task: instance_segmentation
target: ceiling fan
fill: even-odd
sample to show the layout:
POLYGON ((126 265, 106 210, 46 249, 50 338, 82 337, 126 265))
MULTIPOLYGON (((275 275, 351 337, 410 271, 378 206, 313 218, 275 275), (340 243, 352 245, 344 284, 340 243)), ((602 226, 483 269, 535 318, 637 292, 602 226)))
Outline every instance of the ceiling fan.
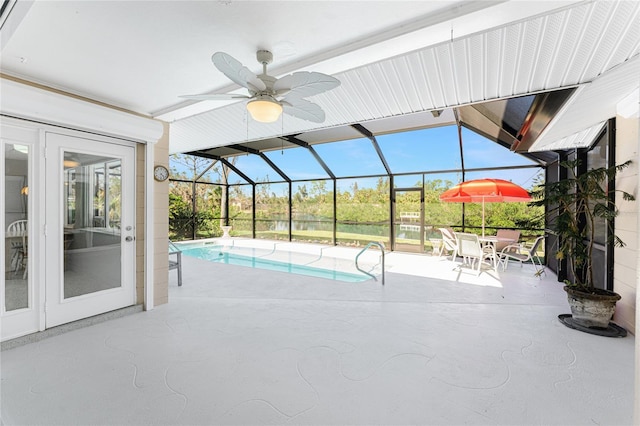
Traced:
POLYGON ((219 100, 248 99, 247 108, 252 117, 257 121, 268 123, 276 121, 282 112, 301 119, 319 123, 325 121, 325 114, 320 106, 303 98, 331 90, 340 85, 340 81, 331 76, 316 72, 297 72, 285 76, 278 79, 267 74, 267 65, 273 61, 273 56, 271 52, 266 50, 258 50, 256 57, 263 67, 262 74, 256 75, 237 60, 225 52, 217 52, 212 55, 212 61, 215 67, 235 83, 248 89, 250 95, 232 94, 216 94, 186 95, 181 97, 189 99, 202 100, 219 100))

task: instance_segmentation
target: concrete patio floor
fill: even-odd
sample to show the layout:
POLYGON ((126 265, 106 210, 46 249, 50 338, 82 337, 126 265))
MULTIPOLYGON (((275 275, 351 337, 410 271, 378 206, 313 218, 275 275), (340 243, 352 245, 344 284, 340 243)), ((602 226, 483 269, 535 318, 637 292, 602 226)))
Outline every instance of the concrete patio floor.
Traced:
POLYGON ((170 303, 148 312, 137 313, 1 352, 1 411, 3 424, 355 424, 628 425, 633 424, 634 336, 610 338, 591 335, 567 328, 556 317, 568 311, 565 294, 551 271, 541 279, 534 277, 532 267, 512 264, 506 272, 484 272, 479 276, 443 258, 392 253, 387 258, 386 286, 372 280, 360 283, 348 283, 209 262, 184 256, 183 286, 177 288, 175 270, 170 273, 170 303))

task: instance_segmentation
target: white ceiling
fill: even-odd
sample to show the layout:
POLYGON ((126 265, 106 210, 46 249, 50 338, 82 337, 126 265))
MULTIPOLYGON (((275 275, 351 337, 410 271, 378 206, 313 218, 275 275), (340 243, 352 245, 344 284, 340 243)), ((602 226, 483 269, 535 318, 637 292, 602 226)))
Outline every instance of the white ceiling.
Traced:
MULTIPOLYGON (((23 77, 137 112, 155 116, 174 109, 181 104, 188 104, 179 95, 217 91, 225 92, 234 87, 228 79, 214 68, 210 59, 215 51, 226 51, 256 72, 261 68, 254 57, 257 49, 270 49, 276 58, 270 70, 275 76, 313 65, 318 62, 385 39, 419 24, 421 20, 433 21, 440 19, 440 15, 452 16, 458 12, 446 12, 450 9, 474 10, 479 7, 454 2, 266 1, 108 1, 38 1, 32 4, 14 32, 6 35, 3 27, 2 72, 23 77)), ((345 69, 327 67, 319 71, 330 73, 345 69)), ((15 7, 25 7, 31 3, 18 0, 15 7)))
MULTIPOLYGON (((622 75, 603 85, 607 90, 578 90, 590 96, 588 120, 567 120, 571 126, 558 122, 546 132, 547 145, 605 120, 615 99, 622 99, 638 86, 633 58, 640 54, 640 2, 510 1, 506 2, 406 1, 40 1, 10 0, 11 11, 0 29, 1 52, 0 69, 3 73, 171 122, 171 152, 181 152, 306 131, 328 129, 356 122, 369 122, 372 128, 378 120, 385 119, 384 129, 390 129, 389 119, 415 113, 567 86, 592 84, 612 70, 622 75), (244 103, 183 101, 180 94, 223 93, 239 89, 214 67, 209 59, 216 50, 229 53, 257 73, 262 69, 255 59, 257 49, 270 49, 275 55, 268 72, 277 77, 299 70, 313 70, 334 75, 343 82, 339 88, 312 98, 327 111, 327 119, 321 126, 286 116, 280 122, 262 125, 247 119, 244 103)), ((585 103, 574 97, 572 111, 585 107, 585 103)), ((398 120, 397 128, 402 128, 414 120, 398 120)))

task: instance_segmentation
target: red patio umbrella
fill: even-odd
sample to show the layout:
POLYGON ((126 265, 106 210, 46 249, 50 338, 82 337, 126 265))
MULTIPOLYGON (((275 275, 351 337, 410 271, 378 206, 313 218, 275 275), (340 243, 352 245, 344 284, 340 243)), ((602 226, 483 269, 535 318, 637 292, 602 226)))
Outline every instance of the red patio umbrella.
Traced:
POLYGON ((498 179, 491 179, 487 178, 467 181, 459 184, 442 193, 439 197, 441 201, 448 202, 482 202, 482 234, 484 237, 485 215, 484 202, 523 202, 531 200, 529 193, 523 188, 509 181, 498 179))

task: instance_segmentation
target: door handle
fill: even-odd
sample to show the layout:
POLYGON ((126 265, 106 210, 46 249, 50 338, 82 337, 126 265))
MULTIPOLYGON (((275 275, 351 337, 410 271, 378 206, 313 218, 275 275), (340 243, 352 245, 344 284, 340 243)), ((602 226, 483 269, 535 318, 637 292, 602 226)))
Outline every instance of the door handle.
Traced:
POLYGON ((131 236, 127 236, 126 238, 125 236, 125 241, 130 242, 134 240, 135 239, 131 236))

